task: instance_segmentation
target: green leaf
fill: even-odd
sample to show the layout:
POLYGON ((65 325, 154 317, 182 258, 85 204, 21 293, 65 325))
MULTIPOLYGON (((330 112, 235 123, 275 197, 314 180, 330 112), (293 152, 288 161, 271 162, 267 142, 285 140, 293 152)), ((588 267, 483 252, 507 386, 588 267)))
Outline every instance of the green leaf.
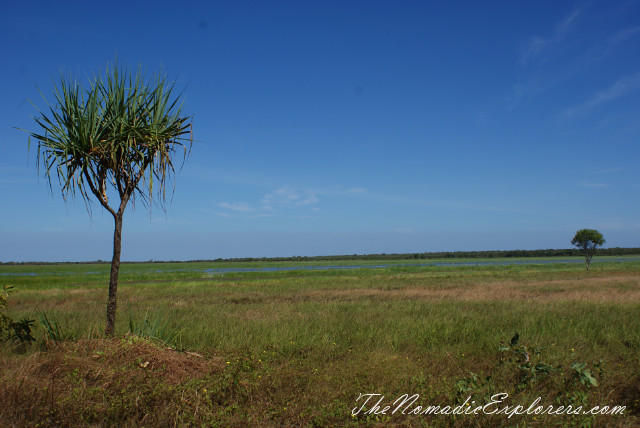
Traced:
POLYGON ((519 334, 516 332, 514 336, 512 337, 510 342, 510 346, 513 347, 517 346, 517 345, 519 341, 519 334))

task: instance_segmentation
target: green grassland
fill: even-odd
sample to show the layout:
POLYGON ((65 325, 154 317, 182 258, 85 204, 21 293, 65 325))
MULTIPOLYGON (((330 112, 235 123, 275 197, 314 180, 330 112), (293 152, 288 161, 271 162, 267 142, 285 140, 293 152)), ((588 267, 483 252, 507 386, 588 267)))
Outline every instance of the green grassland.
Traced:
POLYGON ((0 411, 0 419, 14 425, 69 426, 379 426, 638 426, 640 422, 640 261, 595 261, 588 273, 575 258, 553 259, 567 263, 467 265, 437 265, 448 260, 380 262, 385 268, 367 268, 377 261, 210 263, 154 263, 124 264, 121 271, 116 339, 102 339, 109 266, 105 264, 0 266, 0 281, 16 287, 8 302, 11 317, 56 320, 66 341, 59 344, 42 339, 44 332, 39 320, 35 325, 36 343, 21 354, 4 348, 0 365, 0 401, 10 404, 0 411), (389 403, 403 394, 419 394, 419 405, 459 406, 467 400, 486 405, 497 392, 510 394, 502 406, 529 405, 539 396, 544 406, 626 406, 623 415, 414 415, 369 412, 373 401, 355 416, 351 411, 362 404, 359 394, 381 393, 389 403), (363 266, 357 269, 216 272, 206 269, 305 266, 363 266), (158 340, 144 340, 130 334, 131 329, 142 336, 159 336, 170 342, 172 350, 158 340), (520 340, 510 342, 517 332, 520 340))

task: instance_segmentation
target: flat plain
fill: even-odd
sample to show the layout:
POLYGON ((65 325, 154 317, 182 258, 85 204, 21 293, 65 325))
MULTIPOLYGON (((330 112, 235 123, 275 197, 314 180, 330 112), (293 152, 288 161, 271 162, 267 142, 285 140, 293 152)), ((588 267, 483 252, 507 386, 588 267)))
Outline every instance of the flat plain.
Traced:
POLYGON ((109 268, 108 264, 0 265, 0 283, 14 285, 15 291, 9 298, 9 313, 14 319, 33 318, 36 342, 20 352, 2 349, 0 383, 1 419, 16 426, 379 426, 638 426, 640 422, 640 261, 636 258, 596 258, 588 273, 578 259, 535 259, 522 264, 502 264, 510 260, 491 260, 489 264, 451 264, 445 259, 432 264, 379 261, 328 263, 279 262, 229 263, 159 263, 123 264, 120 277, 116 338, 102 338, 109 268), (502 392, 508 398, 473 414, 422 414, 430 405, 462 410, 484 407, 502 392), (583 413, 595 406, 625 406, 621 415, 583 413), (59 340, 47 338, 41 320, 45 318, 58 327, 59 340), (397 408, 392 403, 404 394, 419 396, 412 405, 397 408), (539 397, 538 405, 566 411, 550 415, 528 407, 539 397), (320 266, 343 265, 343 269, 312 269, 320 266), (381 394, 365 403, 366 394, 381 394), (568 415, 567 406, 582 412, 568 415))

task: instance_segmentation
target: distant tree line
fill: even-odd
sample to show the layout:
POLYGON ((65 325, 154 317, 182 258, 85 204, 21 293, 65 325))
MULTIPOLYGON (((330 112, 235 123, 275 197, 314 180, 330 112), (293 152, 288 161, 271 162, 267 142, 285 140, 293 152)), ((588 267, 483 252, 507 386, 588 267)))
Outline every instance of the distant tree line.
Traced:
MULTIPOLYGON (((573 256, 583 256, 582 250, 577 249, 542 249, 538 250, 504 250, 439 252, 378 254, 318 256, 303 256, 283 257, 261 258, 245 258, 219 259, 211 260, 215 262, 288 261, 331 261, 354 260, 403 260, 455 258, 504 258, 527 257, 550 257, 573 256)), ((598 249, 598 255, 605 256, 640 255, 640 248, 625 248, 613 247, 615 248, 598 249)))
MULTIPOLYGON (((583 252, 579 249, 550 249, 528 250, 505 250, 440 252, 377 254, 366 254, 315 256, 269 257, 256 258, 252 257, 241 258, 191 260, 187 262, 267 262, 271 261, 280 262, 297 262, 363 260, 423 260, 449 258, 489 258, 544 257, 583 256, 583 252)), ((627 248, 613 247, 615 248, 598 249, 598 255, 606 256, 640 255, 640 248, 627 248)), ((84 264, 111 263, 106 261, 98 260, 97 261, 77 262, 0 262, 5 265, 44 265, 67 264, 84 264)), ((152 260, 148 261, 126 262, 123 263, 178 263, 186 261, 161 261, 152 260)))

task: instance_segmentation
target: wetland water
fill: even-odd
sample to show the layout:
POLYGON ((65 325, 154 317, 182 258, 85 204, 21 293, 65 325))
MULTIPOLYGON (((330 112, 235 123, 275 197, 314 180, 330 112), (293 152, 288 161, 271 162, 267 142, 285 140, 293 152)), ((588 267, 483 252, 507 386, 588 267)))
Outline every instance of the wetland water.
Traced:
MULTIPOLYGON (((215 274, 250 272, 273 272, 307 270, 342 270, 365 269, 378 269, 394 267, 418 267, 441 266, 449 267, 464 266, 495 266, 518 265, 549 264, 556 264, 571 263, 584 264, 584 259, 535 260, 520 260, 478 261, 438 261, 418 263, 388 263, 353 265, 322 265, 255 267, 197 268, 185 268, 153 269, 145 270, 146 272, 157 273, 184 272, 201 272, 215 274)), ((59 275, 94 274, 108 273, 108 270, 102 271, 68 272, 56 272, 53 264, 53 271, 45 272, 0 272, 0 276, 26 276, 59 275)), ((640 261, 640 257, 630 257, 626 258, 605 258, 592 261, 592 265, 610 262, 627 262, 640 261)))
MULTIPOLYGON (((255 272, 271 272, 284 271, 307 270, 341 270, 364 269, 370 269, 396 267, 417 267, 440 266, 494 266, 511 265, 534 264, 569 263, 579 263, 584 264, 584 260, 533 260, 529 261, 525 260, 501 261, 484 261, 472 262, 468 261, 452 262, 435 262, 413 263, 397 263, 362 265, 320 265, 298 266, 276 267, 236 268, 219 268, 193 269, 211 273, 255 272)), ((599 260, 599 262, 616 262, 639 261, 640 258, 621 258, 619 259, 607 259, 599 260)), ((598 264, 592 261, 591 265, 598 264)))

